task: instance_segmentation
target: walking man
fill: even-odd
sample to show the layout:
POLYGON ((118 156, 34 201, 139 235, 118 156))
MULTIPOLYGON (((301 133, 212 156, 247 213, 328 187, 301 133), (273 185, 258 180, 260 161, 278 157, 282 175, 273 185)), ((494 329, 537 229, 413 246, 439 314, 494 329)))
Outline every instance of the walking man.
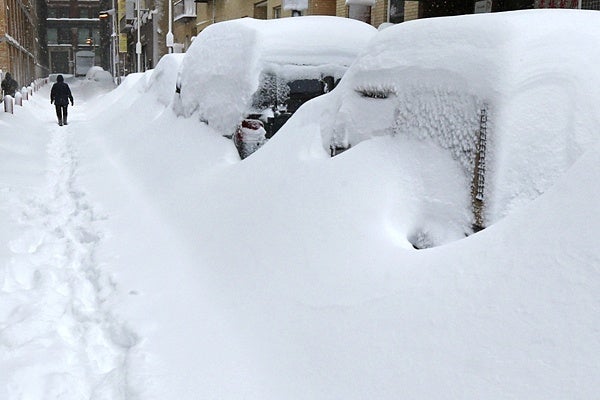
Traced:
POLYGON ((69 100, 72 106, 73 104, 73 97, 70 88, 67 83, 65 83, 62 75, 57 75, 57 82, 53 86, 51 90, 51 104, 54 103, 55 104, 56 112, 58 119, 58 123, 60 126, 67 125, 67 111, 69 100))

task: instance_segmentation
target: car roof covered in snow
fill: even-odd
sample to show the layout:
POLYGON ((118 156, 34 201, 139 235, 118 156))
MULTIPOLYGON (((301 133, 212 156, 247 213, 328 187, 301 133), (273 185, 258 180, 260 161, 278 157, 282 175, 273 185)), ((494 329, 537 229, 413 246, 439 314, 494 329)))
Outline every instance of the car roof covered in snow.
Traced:
POLYGON ((312 16, 269 20, 245 18, 217 23, 203 30, 189 48, 182 63, 178 84, 180 91, 179 113, 188 116, 198 111, 200 118, 221 131, 231 130, 243 115, 250 103, 252 95, 258 88, 261 73, 270 72, 282 77, 309 78, 326 74, 339 78, 354 61, 377 31, 374 27, 362 22, 345 18, 324 16, 312 16))
MULTIPOLYGON (((354 61, 358 53, 377 32, 374 27, 362 22, 346 18, 323 16, 311 16, 307 17, 266 20, 243 18, 214 24, 204 30, 193 43, 188 52, 192 56, 205 50, 205 46, 209 45, 216 51, 229 57, 230 61, 246 61, 255 56, 265 62, 306 65, 311 64, 335 63, 347 66, 354 61), (231 45, 238 42, 239 47, 231 45)), ((210 64, 216 60, 208 59, 203 62, 210 64)))

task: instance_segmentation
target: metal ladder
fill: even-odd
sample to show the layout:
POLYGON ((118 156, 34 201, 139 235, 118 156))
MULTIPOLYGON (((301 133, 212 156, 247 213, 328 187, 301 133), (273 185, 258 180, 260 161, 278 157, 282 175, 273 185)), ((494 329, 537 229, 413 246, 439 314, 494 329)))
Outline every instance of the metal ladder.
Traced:
POLYGON ((472 201, 474 220, 473 227, 474 233, 485 228, 484 219, 485 182, 486 162, 487 138, 487 128, 488 116, 487 105, 484 104, 480 111, 478 138, 475 159, 475 165, 472 184, 472 201))

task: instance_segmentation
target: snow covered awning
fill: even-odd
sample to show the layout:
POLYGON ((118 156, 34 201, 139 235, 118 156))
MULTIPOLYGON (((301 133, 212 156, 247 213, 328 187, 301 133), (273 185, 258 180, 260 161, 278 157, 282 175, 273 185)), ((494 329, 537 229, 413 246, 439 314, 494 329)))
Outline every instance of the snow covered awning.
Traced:
POLYGON ((370 6, 374 6, 376 2, 376 0, 346 0, 345 4, 348 5, 355 5, 370 6))

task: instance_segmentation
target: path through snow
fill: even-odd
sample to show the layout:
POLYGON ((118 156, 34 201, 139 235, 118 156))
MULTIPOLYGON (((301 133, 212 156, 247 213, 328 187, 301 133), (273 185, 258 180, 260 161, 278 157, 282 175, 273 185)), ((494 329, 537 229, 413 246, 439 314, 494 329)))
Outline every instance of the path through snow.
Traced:
POLYGON ((22 199, 14 196, 12 208, 23 231, 8 244, 13 255, 5 269, 0 294, 0 398, 5 400, 70 399, 116 400, 135 397, 127 374, 128 354, 138 341, 137 335, 127 328, 111 314, 106 304, 115 288, 110 276, 102 271, 103 263, 95 256, 104 234, 101 224, 103 217, 96 213, 77 184, 77 157, 70 143, 73 133, 70 126, 49 128, 51 139, 47 150, 48 166, 46 186, 22 199))

